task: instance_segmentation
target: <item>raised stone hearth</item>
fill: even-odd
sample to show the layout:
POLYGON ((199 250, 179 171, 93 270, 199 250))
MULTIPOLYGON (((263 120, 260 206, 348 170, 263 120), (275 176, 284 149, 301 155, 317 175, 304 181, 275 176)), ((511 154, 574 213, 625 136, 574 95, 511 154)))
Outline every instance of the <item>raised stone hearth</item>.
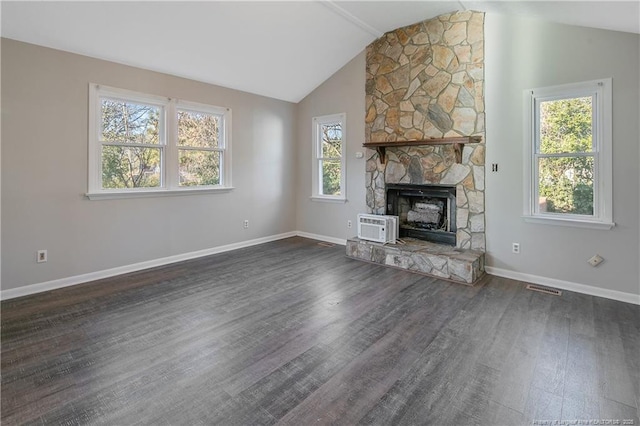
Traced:
POLYGON ((402 239, 406 244, 384 244, 367 241, 356 238, 347 239, 347 256, 352 258, 426 274, 472 286, 484 273, 484 253, 476 250, 462 249, 411 238, 402 239))

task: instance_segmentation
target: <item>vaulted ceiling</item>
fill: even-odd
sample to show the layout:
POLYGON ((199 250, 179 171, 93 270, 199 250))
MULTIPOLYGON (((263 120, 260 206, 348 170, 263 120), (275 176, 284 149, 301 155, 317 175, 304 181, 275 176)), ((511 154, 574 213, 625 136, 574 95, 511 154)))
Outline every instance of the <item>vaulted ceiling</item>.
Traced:
POLYGON ((636 33, 640 33, 640 4, 639 0, 618 2, 606 1, 463 1, 323 1, 149 2, 54 2, 1 2, 2 36, 8 38, 179 76, 297 103, 365 48, 369 43, 388 31, 445 13, 458 10, 477 10, 492 13, 515 14, 556 22, 636 33))

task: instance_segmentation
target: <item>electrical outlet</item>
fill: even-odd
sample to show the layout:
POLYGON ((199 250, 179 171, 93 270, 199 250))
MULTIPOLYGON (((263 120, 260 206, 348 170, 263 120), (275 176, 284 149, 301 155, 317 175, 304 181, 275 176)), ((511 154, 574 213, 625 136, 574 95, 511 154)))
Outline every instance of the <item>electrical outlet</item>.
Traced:
POLYGON ((591 266, 595 267, 597 266, 604 261, 604 257, 603 259, 600 255, 596 254, 587 261, 591 266))
POLYGON ((512 252, 516 254, 520 254, 520 244, 515 242, 513 243, 512 244, 512 252))
POLYGON ((37 263, 42 263, 47 262, 47 250, 38 250, 37 253, 37 259, 36 257, 37 263))
POLYGON ((244 219, 243 224, 244 229, 248 229, 249 227, 249 220, 245 220, 244 219))
POLYGON ((352 222, 353 221, 349 220, 347 222, 347 226, 350 230, 352 227, 352 222))

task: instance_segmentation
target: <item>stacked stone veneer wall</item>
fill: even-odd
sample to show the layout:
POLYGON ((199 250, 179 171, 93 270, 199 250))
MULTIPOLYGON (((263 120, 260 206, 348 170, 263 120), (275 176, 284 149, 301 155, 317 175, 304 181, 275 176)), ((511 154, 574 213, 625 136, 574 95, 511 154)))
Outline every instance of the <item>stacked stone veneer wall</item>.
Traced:
POLYGON ((376 151, 368 149, 366 170, 367 202, 369 212, 385 214, 385 183, 442 184, 457 185, 457 247, 485 251, 484 184, 485 163, 484 68, 484 13, 467 11, 449 14, 389 32, 368 46, 366 60, 366 117, 365 142, 397 142, 399 147, 387 148, 386 163, 382 164, 376 151), (477 136, 482 136, 482 143, 464 145, 462 163, 457 164, 453 145, 401 147, 402 141, 457 136, 477 136))

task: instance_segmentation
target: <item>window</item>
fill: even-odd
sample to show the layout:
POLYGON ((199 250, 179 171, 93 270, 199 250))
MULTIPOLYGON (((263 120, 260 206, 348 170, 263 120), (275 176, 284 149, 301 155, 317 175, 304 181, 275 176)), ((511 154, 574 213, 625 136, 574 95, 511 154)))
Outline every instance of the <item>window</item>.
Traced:
POLYGON ((220 185, 222 181, 220 172, 224 167, 224 142, 221 136, 225 134, 225 114, 221 111, 209 108, 189 108, 188 104, 178 103, 177 118, 178 126, 179 186, 187 186, 220 185))
POLYGON ((595 81, 536 89, 525 92, 525 194, 526 192, 524 219, 531 222, 608 229, 614 226, 612 222, 612 135, 611 124, 612 111, 611 78, 595 81))
POLYGON ((312 198, 317 200, 336 201, 346 201, 345 186, 345 162, 344 155, 346 114, 337 114, 313 118, 313 185, 312 198))
POLYGON ((90 88, 89 135, 89 188, 88 197, 92 199, 186 193, 197 191, 211 192, 231 190, 230 127, 231 113, 229 109, 144 94, 92 84, 90 88))

